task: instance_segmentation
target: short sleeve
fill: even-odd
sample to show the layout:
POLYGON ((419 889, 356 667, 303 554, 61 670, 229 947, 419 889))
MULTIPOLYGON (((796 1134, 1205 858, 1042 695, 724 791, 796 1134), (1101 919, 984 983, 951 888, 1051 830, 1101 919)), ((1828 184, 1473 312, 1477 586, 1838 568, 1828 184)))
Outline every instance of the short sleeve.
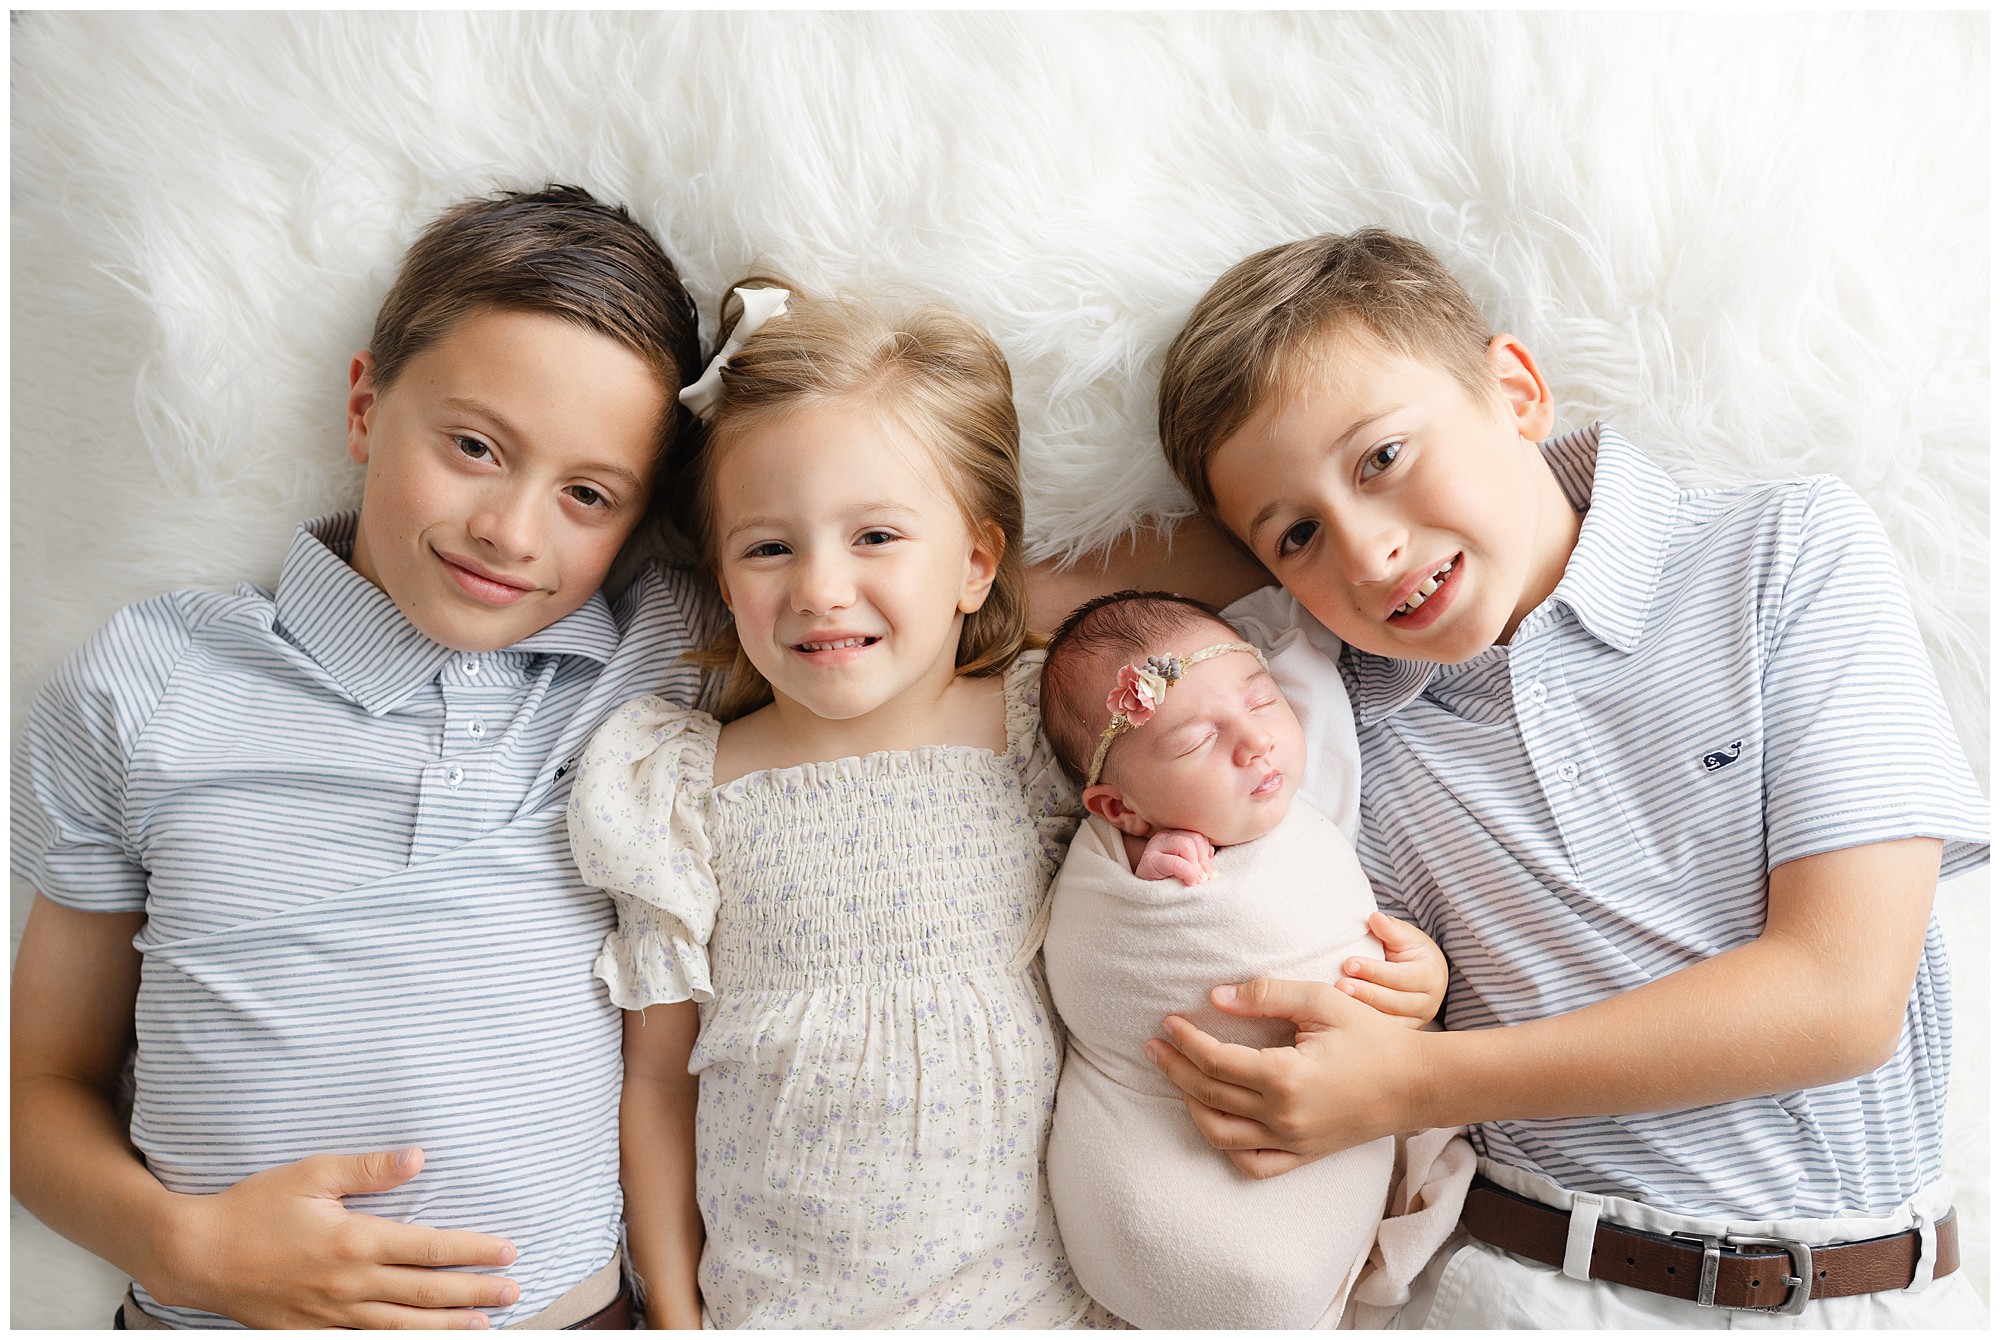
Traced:
POLYGON ((1894 551, 1868 504, 1842 482, 1820 479, 1804 500, 1793 560, 1765 617, 1767 648, 1764 676, 1766 830, 1768 866, 1835 849, 1919 835, 1944 839, 1942 878, 1985 864, 1989 851, 1988 810, 1952 724, 1915 622, 1894 551))
POLYGON ((1353 713, 1338 663, 1344 644, 1281 587, 1265 587, 1237 601, 1223 611, 1224 617, 1265 653, 1273 677, 1301 723, 1307 747, 1306 767, 1299 794, 1313 807, 1336 823, 1352 843, 1359 833, 1360 753, 1353 713))
POLYGON ((65 907, 98 914, 145 911, 148 879, 126 806, 129 772, 137 743, 193 636, 173 596, 164 596, 121 611, 63 663, 32 706, 13 764, 11 816, 12 869, 36 890, 65 907))
POLYGON ((1055 876, 1083 812, 1079 794, 1062 769, 1040 726, 1039 695, 1044 654, 1040 651, 1026 651, 1005 672, 1006 725, 1009 753, 1023 760, 1022 778, 1026 802, 1035 826, 1041 863, 1040 877, 1044 885, 1055 876))
POLYGON ((719 898, 701 807, 712 778, 717 728, 713 719, 650 695, 621 706, 594 734, 577 769, 568 816, 571 849, 585 882, 613 894, 619 924, 607 937, 594 969, 620 1008, 713 998, 705 949, 712 932, 719 898))

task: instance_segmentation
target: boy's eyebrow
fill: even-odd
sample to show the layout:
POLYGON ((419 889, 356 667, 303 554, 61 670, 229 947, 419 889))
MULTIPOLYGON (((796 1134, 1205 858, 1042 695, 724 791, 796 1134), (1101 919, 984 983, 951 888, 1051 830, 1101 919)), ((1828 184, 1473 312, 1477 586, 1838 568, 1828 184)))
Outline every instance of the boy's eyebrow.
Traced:
MULTIPOLYGON (((446 396, 439 402, 447 407, 486 419, 506 437, 519 439, 521 435, 518 429, 502 414, 484 402, 465 396, 446 396)), ((631 470, 607 461, 584 462, 578 469, 578 473, 610 476, 634 492, 642 490, 645 482, 631 470)))

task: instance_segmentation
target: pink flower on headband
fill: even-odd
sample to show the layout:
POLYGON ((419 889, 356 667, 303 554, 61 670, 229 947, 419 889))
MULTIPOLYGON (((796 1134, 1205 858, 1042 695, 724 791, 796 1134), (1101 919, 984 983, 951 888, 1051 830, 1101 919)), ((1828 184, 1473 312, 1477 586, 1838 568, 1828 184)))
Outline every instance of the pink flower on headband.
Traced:
POLYGON ((1107 698, 1107 706, 1114 716, 1123 715, 1130 726, 1143 725, 1156 712, 1165 687, 1165 680, 1157 674, 1129 664, 1120 668, 1118 685, 1107 698))

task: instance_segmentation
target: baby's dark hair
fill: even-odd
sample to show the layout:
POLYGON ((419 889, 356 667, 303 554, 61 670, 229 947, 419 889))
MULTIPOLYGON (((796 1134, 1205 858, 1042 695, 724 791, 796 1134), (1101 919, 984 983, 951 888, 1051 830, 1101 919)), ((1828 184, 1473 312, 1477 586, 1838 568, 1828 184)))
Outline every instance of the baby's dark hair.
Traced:
POLYGON ((578 186, 551 184, 536 191, 508 191, 460 202, 432 221, 405 254, 397 276, 378 313, 369 341, 377 390, 388 390, 412 358, 439 342, 464 318, 491 309, 547 314, 614 339, 650 365, 667 398, 656 436, 656 465, 693 429, 693 419, 675 397, 679 390, 702 373, 696 310, 674 265, 654 237, 621 206, 605 204, 578 186))
POLYGON ((1200 624, 1214 624, 1240 640, 1243 636, 1215 608, 1201 601, 1171 592, 1124 590, 1094 598, 1073 610, 1048 642, 1038 701, 1042 726, 1066 775, 1080 787, 1109 713, 1103 705, 1115 682, 1115 667, 1160 651, 1191 652, 1198 647, 1176 645, 1179 636, 1200 624))

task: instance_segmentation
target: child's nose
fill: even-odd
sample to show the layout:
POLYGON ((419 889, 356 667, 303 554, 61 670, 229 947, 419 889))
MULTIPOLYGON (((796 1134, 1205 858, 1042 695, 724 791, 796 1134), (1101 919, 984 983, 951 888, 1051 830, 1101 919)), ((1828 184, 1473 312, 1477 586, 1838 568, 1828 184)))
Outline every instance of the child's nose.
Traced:
POLYGON ((523 491, 495 490, 482 497, 480 506, 471 517, 469 527, 471 534, 490 548, 496 556, 511 561, 521 561, 538 556, 540 533, 537 501, 523 491))
POLYGON ((1380 581, 1394 573, 1396 563, 1404 550, 1405 534, 1401 528, 1377 519, 1362 518, 1333 528, 1334 550, 1349 580, 1358 584, 1380 581))
POLYGON ((1239 734, 1236 750, 1236 760, 1239 766, 1247 766, 1258 761, 1270 753, 1276 743, 1272 732, 1253 722, 1239 734))
POLYGON ((823 615, 851 605, 854 599, 853 583, 846 564, 838 558, 808 555, 798 564, 793 597, 795 608, 800 613, 823 615))

